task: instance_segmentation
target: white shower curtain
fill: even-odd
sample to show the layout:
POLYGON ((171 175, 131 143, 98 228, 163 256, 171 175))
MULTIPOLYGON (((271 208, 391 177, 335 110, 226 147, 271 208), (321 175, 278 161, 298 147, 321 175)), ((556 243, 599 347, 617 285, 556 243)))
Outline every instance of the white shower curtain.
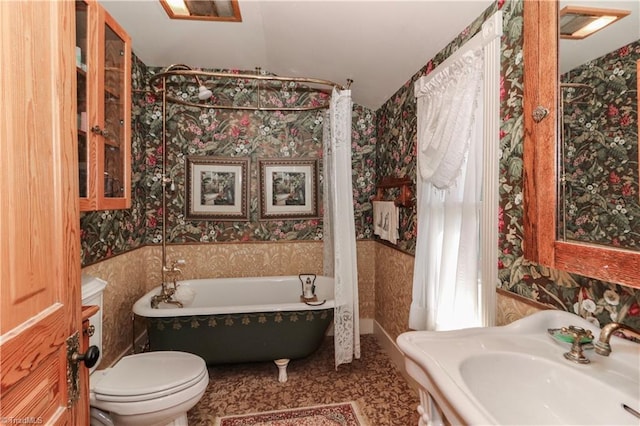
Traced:
POLYGON ((335 366, 360 358, 359 316, 358 301, 358 283, 352 177, 351 144, 352 103, 350 90, 339 90, 333 89, 328 118, 324 121, 323 140, 324 151, 323 174, 324 240, 324 274, 334 277, 335 287, 334 332, 335 354, 335 366))
POLYGON ((409 324, 412 329, 442 330, 481 325, 478 319, 479 284, 480 280, 479 247, 482 169, 482 104, 479 100, 482 86, 483 54, 481 48, 464 54, 443 69, 434 70, 427 83, 419 82, 420 92, 416 90, 418 106, 418 171, 417 175, 418 225, 414 272, 413 295, 409 324))

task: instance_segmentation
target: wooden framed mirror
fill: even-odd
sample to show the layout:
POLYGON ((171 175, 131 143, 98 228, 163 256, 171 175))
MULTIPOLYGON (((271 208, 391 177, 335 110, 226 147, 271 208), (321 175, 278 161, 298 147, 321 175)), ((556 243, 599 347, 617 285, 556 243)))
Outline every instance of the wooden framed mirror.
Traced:
MULTIPOLYGON (((524 200, 525 206, 523 247, 525 258, 546 266, 609 282, 640 288, 640 251, 608 245, 567 239, 560 234, 559 205, 559 196, 561 188, 560 134, 561 130, 559 65, 558 46, 558 1, 524 0, 524 124, 525 128, 524 151, 524 200)), ((631 232, 640 233, 640 229, 632 229, 631 232)), ((637 192, 638 184, 637 179, 634 186, 637 192)), ((637 102, 635 116, 637 122, 637 102)))

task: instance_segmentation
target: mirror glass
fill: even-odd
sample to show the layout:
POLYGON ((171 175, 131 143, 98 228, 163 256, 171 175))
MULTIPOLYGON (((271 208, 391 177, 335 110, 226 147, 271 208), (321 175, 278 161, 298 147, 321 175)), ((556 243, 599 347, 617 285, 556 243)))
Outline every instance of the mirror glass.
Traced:
POLYGON ((559 154, 558 240, 583 242, 640 251, 640 211, 638 131, 638 70, 640 58, 640 0, 613 1, 576 0, 559 2, 559 16, 566 6, 614 9, 628 11, 629 15, 583 39, 560 38, 559 43, 559 132, 562 142, 558 147, 559 154))

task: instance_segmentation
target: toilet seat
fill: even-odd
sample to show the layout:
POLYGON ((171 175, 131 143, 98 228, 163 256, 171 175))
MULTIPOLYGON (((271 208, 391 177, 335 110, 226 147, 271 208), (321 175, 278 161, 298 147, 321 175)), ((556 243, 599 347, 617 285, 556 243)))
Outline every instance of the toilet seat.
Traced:
POLYGON ((190 353, 169 351, 160 351, 136 354, 123 357, 114 367, 93 373, 91 379, 91 392, 96 401, 120 403, 131 403, 156 399, 174 394, 189 388, 203 380, 205 376, 208 382, 208 373, 204 359, 190 353))

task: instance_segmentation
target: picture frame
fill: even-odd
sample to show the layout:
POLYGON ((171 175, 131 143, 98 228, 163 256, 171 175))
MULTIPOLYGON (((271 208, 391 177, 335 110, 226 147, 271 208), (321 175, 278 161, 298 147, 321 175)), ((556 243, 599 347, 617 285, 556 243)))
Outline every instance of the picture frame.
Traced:
POLYGON ((260 201, 260 220, 318 218, 318 159, 301 158, 299 159, 259 159, 260 201))
POLYGON ((248 198, 249 178, 249 157, 242 157, 186 156, 186 195, 185 200, 186 210, 185 215, 186 219, 195 220, 243 221, 249 220, 248 198))

